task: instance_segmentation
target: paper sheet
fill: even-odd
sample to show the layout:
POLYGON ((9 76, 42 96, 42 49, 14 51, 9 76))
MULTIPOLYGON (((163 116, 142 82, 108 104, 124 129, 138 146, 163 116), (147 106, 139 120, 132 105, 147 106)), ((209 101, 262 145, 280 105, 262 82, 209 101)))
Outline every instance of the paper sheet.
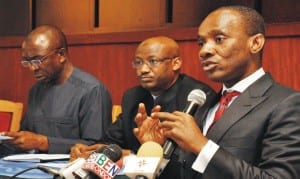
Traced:
POLYGON ((12 137, 0 135, 0 141, 3 140, 13 139, 12 138, 12 137))
POLYGON ((3 158, 3 160, 12 161, 20 161, 37 162, 46 162, 60 160, 69 160, 69 154, 18 154, 16 155, 11 155, 3 158))

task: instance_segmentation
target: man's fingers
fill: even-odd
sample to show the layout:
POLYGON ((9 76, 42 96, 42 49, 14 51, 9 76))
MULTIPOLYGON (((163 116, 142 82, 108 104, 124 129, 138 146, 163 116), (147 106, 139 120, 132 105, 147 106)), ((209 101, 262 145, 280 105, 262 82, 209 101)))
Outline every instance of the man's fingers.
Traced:
POLYGON ((146 109, 144 104, 143 103, 139 103, 138 110, 139 113, 146 113, 146 109))
POLYGON ((22 134, 19 132, 4 132, 3 135, 13 137, 18 137, 22 134))
POLYGON ((138 128, 134 128, 133 131, 134 135, 137 135, 139 131, 139 129, 138 128))
POLYGON ((138 127, 141 126, 144 120, 142 114, 140 113, 138 113, 135 118, 135 121, 138 127))
POLYGON ((161 110, 161 106, 160 105, 156 105, 153 109, 152 107, 152 112, 159 112, 161 110))

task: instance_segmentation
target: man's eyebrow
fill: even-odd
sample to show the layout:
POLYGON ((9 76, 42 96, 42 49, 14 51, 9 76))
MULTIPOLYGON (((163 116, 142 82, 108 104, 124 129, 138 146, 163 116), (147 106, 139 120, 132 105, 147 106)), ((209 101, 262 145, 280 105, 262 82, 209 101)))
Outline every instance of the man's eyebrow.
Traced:
MULTIPOLYGON (((208 32, 208 35, 212 36, 219 35, 226 35, 226 34, 224 31, 220 30, 216 30, 218 29, 214 30, 210 30, 212 31, 208 32)), ((198 33, 197 38, 200 39, 206 37, 203 35, 199 35, 198 33)))
POLYGON ((22 56, 23 59, 27 61, 30 61, 42 56, 38 55, 36 55, 32 57, 24 56, 22 56))
POLYGON ((212 35, 226 35, 226 32, 225 32, 221 30, 213 30, 209 33, 212 35))

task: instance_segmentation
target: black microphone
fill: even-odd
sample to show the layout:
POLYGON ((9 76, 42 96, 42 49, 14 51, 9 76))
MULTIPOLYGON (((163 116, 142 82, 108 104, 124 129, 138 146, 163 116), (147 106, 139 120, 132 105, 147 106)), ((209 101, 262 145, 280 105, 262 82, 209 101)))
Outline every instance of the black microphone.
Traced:
POLYGON ((118 145, 114 144, 112 144, 103 147, 95 153, 91 154, 84 164, 79 169, 74 171, 73 174, 74 175, 78 178, 85 178, 83 179, 90 178, 94 178, 93 175, 96 175, 101 178, 105 178, 107 179, 112 178, 118 173, 120 169, 118 165, 114 163, 119 160, 122 156, 122 150, 118 145))
MULTIPOLYGON (((206 99, 206 95, 202 90, 198 89, 193 89, 189 94, 187 98, 187 103, 183 111, 185 113, 192 115, 194 115, 198 107, 200 107, 205 103, 206 99)), ((174 151, 175 147, 176 147, 176 143, 170 139, 167 139, 164 144, 163 147, 163 155, 165 159, 170 159, 171 156, 174 151)))

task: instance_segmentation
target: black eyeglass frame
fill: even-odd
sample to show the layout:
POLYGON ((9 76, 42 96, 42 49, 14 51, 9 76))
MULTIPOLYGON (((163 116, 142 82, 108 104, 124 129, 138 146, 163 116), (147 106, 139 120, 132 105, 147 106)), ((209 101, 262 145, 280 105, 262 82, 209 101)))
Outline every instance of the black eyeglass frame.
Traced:
POLYGON ((150 58, 146 60, 142 60, 138 59, 133 60, 132 63, 133 68, 137 69, 141 68, 145 63, 149 68, 154 68, 158 67, 159 64, 163 62, 168 60, 172 60, 178 58, 178 56, 174 57, 168 58, 157 58, 159 59, 154 58, 150 58))

